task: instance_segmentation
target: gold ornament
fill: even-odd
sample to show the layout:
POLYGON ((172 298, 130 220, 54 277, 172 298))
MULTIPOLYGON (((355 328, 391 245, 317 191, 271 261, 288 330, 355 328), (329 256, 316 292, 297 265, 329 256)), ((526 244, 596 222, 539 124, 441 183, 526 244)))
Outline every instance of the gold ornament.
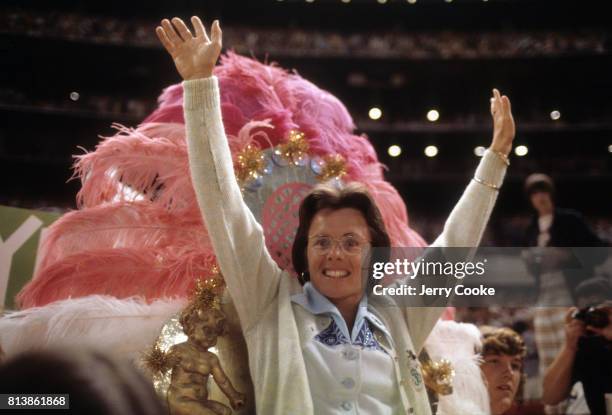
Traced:
POLYGON ((279 145, 275 152, 289 162, 298 165, 308 156, 309 144, 303 132, 295 130, 291 130, 288 135, 287 141, 284 143, 279 145))
POLYGON ((175 315, 163 326, 159 336, 155 344, 142 354, 142 362, 146 368, 150 371, 153 376, 153 384, 158 394, 165 399, 167 391, 171 382, 171 369, 174 364, 175 355, 170 353, 170 349, 174 345, 184 342, 187 338, 180 323, 180 319, 181 311, 175 315))
POLYGON ((256 179, 263 174, 266 166, 265 156, 262 150, 258 147, 249 143, 238 153, 235 168, 236 177, 241 187, 243 187, 251 181, 256 179))
POLYGON ((146 366, 151 372, 157 376, 162 376, 166 372, 171 369, 172 365, 172 357, 170 353, 165 352, 162 348, 162 343, 158 340, 149 350, 144 353, 143 360, 146 366))
POLYGON ((196 282, 195 290, 189 307, 207 310, 213 308, 220 309, 220 301, 219 297, 223 290, 224 285, 223 281, 217 278, 209 278, 203 281, 199 279, 196 282))
POLYGON ((448 395, 452 393, 453 389, 452 384, 455 372, 451 362, 445 358, 438 361, 428 360, 422 362, 422 371, 426 386, 435 392, 440 395, 448 395))
POLYGON ((339 153, 334 155, 328 155, 323 158, 323 163, 322 167, 321 172, 318 177, 318 181, 324 182, 331 179, 339 179, 343 176, 347 174, 346 163, 343 157, 339 153))
POLYGON ((211 275, 212 275, 216 277, 220 275, 220 271, 217 265, 215 264, 213 265, 212 266, 210 271, 211 275))

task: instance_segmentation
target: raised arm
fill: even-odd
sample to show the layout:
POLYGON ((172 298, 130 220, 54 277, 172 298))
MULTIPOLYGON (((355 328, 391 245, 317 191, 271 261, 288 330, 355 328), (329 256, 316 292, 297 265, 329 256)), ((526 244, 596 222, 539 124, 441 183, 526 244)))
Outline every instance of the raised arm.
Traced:
POLYGON ((505 175, 508 159, 515 133, 515 127, 510 102, 507 96, 501 96, 498 90, 494 88, 491 100, 491 110, 494 126, 493 137, 491 145, 485 152, 473 178, 449 216, 445 224, 442 234, 434 241, 433 246, 444 247, 474 247, 478 246, 487 224, 505 175))
POLYGON ((200 208, 220 267, 230 294, 234 302, 244 331, 248 331, 259 319, 261 314, 277 294, 281 271, 266 250, 263 230, 244 202, 234 174, 232 158, 223 126, 217 80, 212 74, 222 46, 222 35, 218 20, 213 23, 210 38, 198 16, 191 18, 196 33, 191 32, 181 19, 163 20, 156 32, 160 40, 173 59, 179 73, 184 80, 184 107, 191 178, 200 208))
MULTIPOLYGON (((509 164, 508 159, 515 133, 515 126, 512 114, 510 101, 507 96, 502 96, 498 90, 494 88, 490 108, 494 126, 491 146, 487 149, 472 179, 446 221, 442 234, 435 240, 432 246, 437 247, 478 247, 496 200, 505 175, 506 169, 509 164)), ((416 348, 421 347, 443 311, 444 307, 423 307, 406 311, 406 317, 416 348)), ((447 283, 454 283, 455 279, 447 279, 447 283)))

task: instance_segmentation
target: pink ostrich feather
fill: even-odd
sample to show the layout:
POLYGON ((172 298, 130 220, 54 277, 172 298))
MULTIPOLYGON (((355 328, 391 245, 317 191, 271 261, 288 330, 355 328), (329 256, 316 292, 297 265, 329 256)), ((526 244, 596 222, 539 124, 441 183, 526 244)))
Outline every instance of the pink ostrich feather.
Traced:
MULTIPOLYGON (((199 211, 192 215, 176 214, 147 202, 118 203, 104 206, 98 206, 65 214, 48 229, 41 247, 42 260, 38 266, 43 269, 64 257, 91 250, 105 249, 140 248, 145 249, 163 247, 175 247, 203 245, 210 248, 208 237, 199 211)), ((39 272, 35 278, 41 277, 43 274, 39 272)))
POLYGON ((244 124, 244 120, 253 120, 257 121, 268 120, 274 127, 274 136, 271 136, 273 145, 279 144, 291 129, 298 127, 293 121, 294 115, 292 111, 286 104, 288 92, 284 87, 283 82, 288 75, 286 71, 274 65, 265 65, 255 60, 239 56, 232 51, 222 57, 220 65, 215 68, 215 74, 218 78, 221 92, 221 101, 225 128, 227 133, 235 136, 244 124))
POLYGON ((181 83, 177 84, 171 85, 164 89, 158 98, 158 108, 143 120, 142 124, 159 123, 175 123, 184 124, 183 105, 183 88, 181 83))
POLYGON ((130 248, 101 249, 74 254, 54 262, 42 271, 46 278, 34 278, 18 296, 17 300, 21 308, 45 305, 63 299, 83 297, 93 294, 111 295, 117 298, 127 298, 139 295, 149 301, 166 297, 187 297, 193 288, 197 277, 205 278, 209 276, 211 268, 215 265, 215 259, 210 249, 197 249, 187 250, 174 247, 152 249, 130 248))
POLYGON ((285 86, 284 90, 290 91, 293 97, 293 101, 287 103, 295 115, 293 120, 303 128, 308 128, 312 129, 317 133, 313 135, 322 137, 325 141, 329 141, 332 146, 338 134, 351 134, 355 128, 353 120, 345 106, 336 97, 296 74, 291 74, 285 80, 285 86))
POLYGON ((234 160, 234 164, 236 164, 236 159, 240 151, 250 144, 255 145, 259 148, 266 148, 272 146, 268 132, 269 133, 274 127, 270 124, 269 120, 265 120, 261 121, 252 121, 245 124, 238 133, 237 136, 229 135, 227 137, 234 160))
MULTIPOLYGON (((292 128, 297 128, 292 120, 293 114, 286 105, 289 94, 283 88, 282 80, 288 76, 286 71, 273 65, 265 65, 252 59, 240 56, 232 52, 229 52, 221 58, 221 64, 215 68, 214 73, 219 81, 221 93, 221 104, 225 130, 228 135, 237 136, 241 128, 249 121, 261 121, 269 119, 274 127, 273 145, 278 144, 292 128)), ((146 118, 143 123, 160 122, 184 123, 182 103, 183 89, 181 84, 176 84, 165 89, 158 100, 159 108, 146 118)))
POLYGON ((41 247, 41 261, 34 279, 22 289, 18 296, 18 302, 23 307, 38 306, 57 300, 94 294, 107 294, 121 298, 136 295, 143 295, 150 299, 170 295, 183 295, 193 281, 214 263, 212 249, 200 214, 190 215, 176 214, 146 202, 134 202, 94 207, 66 214, 51 226, 41 247), (194 258, 203 258, 208 265, 195 267, 189 264, 194 262, 194 258), (99 262, 94 261, 97 256, 101 258, 99 262), (138 272, 142 272, 141 277, 137 278, 138 272))
POLYGON ((86 208, 109 202, 132 200, 138 196, 172 209, 188 209, 195 205, 195 196, 190 180, 186 145, 184 139, 184 126, 176 124, 172 126, 148 126, 135 130, 115 124, 114 127, 120 132, 114 136, 104 138, 93 153, 76 156, 75 175, 81 178, 82 188, 77 197, 79 206, 86 208), (166 136, 151 136, 144 133, 152 134, 157 132, 162 133, 166 136), (182 129, 181 133, 172 130, 182 129))

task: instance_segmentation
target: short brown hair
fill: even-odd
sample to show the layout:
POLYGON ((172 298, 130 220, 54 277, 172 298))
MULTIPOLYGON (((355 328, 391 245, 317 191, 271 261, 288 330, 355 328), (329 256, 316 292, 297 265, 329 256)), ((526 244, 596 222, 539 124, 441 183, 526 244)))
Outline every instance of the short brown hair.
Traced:
POLYGON ((308 268, 307 252, 308 238, 308 233, 313 219, 318 212, 324 209, 338 210, 345 208, 352 208, 361 212, 368 226, 371 239, 370 243, 373 247, 390 248, 390 240, 380 212, 374 201, 365 186, 359 183, 354 182, 345 185, 335 186, 328 184, 321 184, 314 187, 301 203, 299 211, 299 223, 292 249, 292 260, 294 269, 300 278, 300 282, 303 284, 310 279, 308 268))
MULTIPOLYGON (((479 328, 483 336, 482 345, 482 356, 495 355, 501 355, 516 356, 520 357, 522 363, 527 353, 527 350, 523 339, 518 333, 511 329, 506 327, 498 328, 488 326, 484 326, 479 328)), ((521 364, 521 376, 515 400, 520 403, 522 402, 523 391, 526 380, 524 372, 524 365, 521 364)))
POLYGON ((526 346, 521 336, 513 330, 505 327, 500 328, 484 327, 480 329, 483 334, 482 351, 482 356, 494 354, 498 355, 503 354, 513 356, 518 355, 522 358, 524 358, 526 354, 526 346))

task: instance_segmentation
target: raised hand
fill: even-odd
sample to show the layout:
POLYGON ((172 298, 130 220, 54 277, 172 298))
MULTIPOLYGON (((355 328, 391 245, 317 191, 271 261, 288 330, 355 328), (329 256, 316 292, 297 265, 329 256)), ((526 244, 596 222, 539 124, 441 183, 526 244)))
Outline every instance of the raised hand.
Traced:
POLYGON ((162 20, 161 25, 156 28, 156 34, 165 48, 172 57, 179 73, 183 79, 187 80, 210 77, 220 53, 222 45, 222 34, 218 19, 214 21, 211 28, 211 38, 209 38, 201 21, 197 16, 193 16, 191 20, 195 33, 195 37, 182 20, 176 16, 171 22, 167 19, 162 20))
POLYGON ((511 110, 511 104, 509 99, 506 95, 502 96, 497 89, 493 89, 493 96, 491 99, 491 109, 490 107, 494 125, 493 138, 492 143, 490 148, 495 151, 501 153, 506 156, 509 154, 512 148, 512 143, 515 136, 515 126, 511 110))

